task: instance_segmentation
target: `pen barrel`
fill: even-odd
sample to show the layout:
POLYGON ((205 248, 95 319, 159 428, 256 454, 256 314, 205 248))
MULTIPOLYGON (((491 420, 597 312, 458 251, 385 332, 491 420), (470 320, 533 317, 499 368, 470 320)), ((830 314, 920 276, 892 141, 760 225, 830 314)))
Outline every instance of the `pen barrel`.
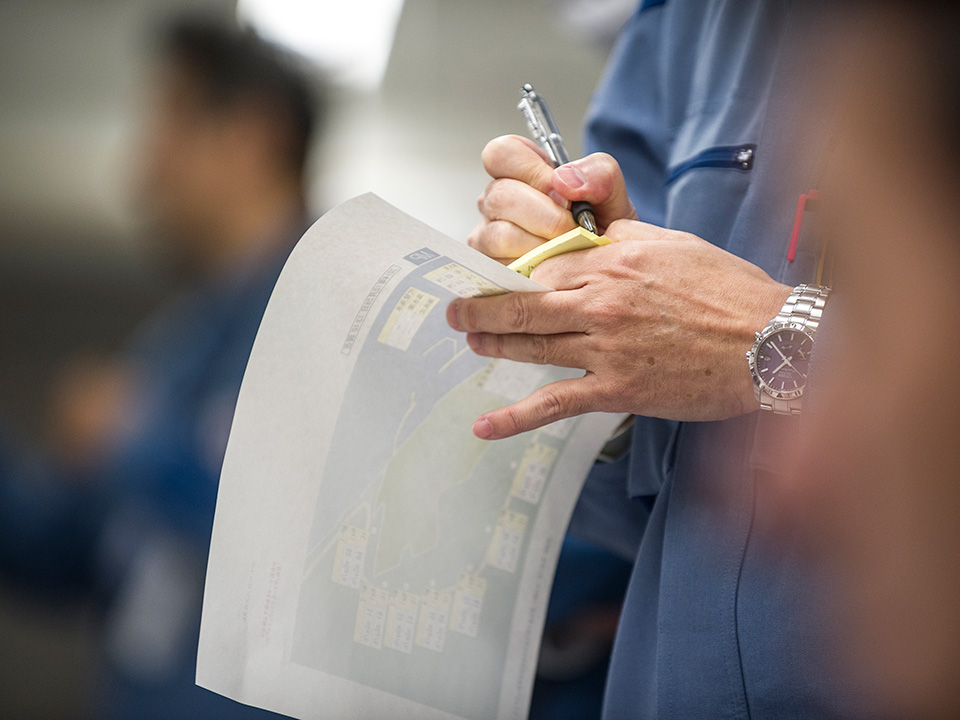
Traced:
POLYGON ((550 156, 555 166, 560 166, 570 162, 570 158, 563 141, 562 137, 557 133, 551 133, 546 138, 546 147, 544 148, 550 156))

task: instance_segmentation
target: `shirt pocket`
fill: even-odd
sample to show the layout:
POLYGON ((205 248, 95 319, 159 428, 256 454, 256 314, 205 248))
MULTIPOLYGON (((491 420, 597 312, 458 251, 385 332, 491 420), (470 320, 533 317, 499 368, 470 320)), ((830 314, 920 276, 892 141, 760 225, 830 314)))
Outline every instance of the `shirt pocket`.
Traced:
POLYGON ((721 247, 728 248, 730 237, 750 185, 754 167, 758 157, 758 145, 752 141, 726 144, 717 144, 687 154, 668 168, 665 184, 667 226, 692 233, 721 247))
POLYGON ((688 172, 699 169, 713 169, 736 170, 743 172, 749 172, 753 167, 757 146, 751 142, 744 144, 712 147, 702 151, 668 169, 665 185, 668 187, 688 172))

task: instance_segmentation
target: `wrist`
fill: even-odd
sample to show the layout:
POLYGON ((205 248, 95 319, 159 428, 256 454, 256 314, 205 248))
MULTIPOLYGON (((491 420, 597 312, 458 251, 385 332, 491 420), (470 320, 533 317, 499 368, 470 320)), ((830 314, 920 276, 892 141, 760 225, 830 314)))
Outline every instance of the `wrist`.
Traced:
POLYGON ((768 278, 769 282, 765 283, 763 287, 751 294, 751 306, 745 316, 745 321, 738 333, 738 341, 736 359, 737 396, 741 410, 740 415, 758 410, 761 406, 755 392, 755 385, 749 367, 744 367, 743 358, 752 348, 756 340, 756 336, 782 308, 794 288, 768 278))

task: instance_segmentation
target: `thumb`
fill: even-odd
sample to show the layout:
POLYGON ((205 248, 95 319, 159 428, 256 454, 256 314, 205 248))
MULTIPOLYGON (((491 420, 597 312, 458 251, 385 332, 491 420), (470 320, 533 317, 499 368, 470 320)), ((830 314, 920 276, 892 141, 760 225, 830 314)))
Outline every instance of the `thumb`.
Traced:
POLYGON ((605 153, 595 153, 583 158, 563 165, 553 171, 553 189, 569 201, 587 201, 593 206, 601 231, 605 230, 606 226, 618 219, 637 219, 637 214, 628 196, 624 178, 618 163, 613 157, 605 153))

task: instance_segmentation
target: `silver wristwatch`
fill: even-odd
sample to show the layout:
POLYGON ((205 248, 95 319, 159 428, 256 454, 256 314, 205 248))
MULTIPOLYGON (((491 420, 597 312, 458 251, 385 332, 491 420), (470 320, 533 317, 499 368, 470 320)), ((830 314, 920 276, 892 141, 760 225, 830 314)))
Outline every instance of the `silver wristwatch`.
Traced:
POLYGON ((800 414, 802 397, 806 384, 810 357, 813 347, 814 339, 830 289, 825 287, 802 284, 794 289, 777 316, 760 332, 756 333, 756 340, 751 350, 746 353, 749 367, 754 383, 755 394, 763 409, 780 414, 800 414))

